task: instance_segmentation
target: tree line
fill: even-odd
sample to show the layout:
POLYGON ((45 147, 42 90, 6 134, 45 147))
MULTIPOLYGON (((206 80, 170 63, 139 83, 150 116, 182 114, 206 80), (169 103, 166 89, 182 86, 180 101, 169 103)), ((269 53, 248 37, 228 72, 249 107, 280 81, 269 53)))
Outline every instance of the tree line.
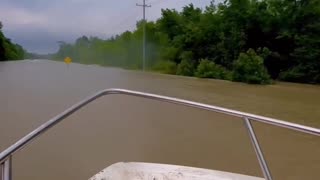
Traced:
POLYGON ((277 80, 306 83, 320 83, 320 0, 226 0, 218 4, 212 1, 210 5, 203 9, 195 7, 191 4, 184 7, 181 12, 171 9, 163 9, 161 17, 154 22, 147 22, 141 21, 137 22, 136 28, 133 32, 128 31, 105 40, 95 37, 88 37, 84 36, 77 39, 75 43, 71 44, 60 42, 60 48, 54 56, 59 60, 69 55, 76 62, 128 68, 142 68, 142 46, 143 26, 146 22, 147 41, 147 69, 166 73, 204 78, 214 78, 258 84, 269 84, 273 80, 277 80))
POLYGON ((24 58, 25 52, 23 48, 18 44, 12 43, 10 39, 6 38, 3 33, 2 30, 3 25, 2 24, 0 20, 0 61, 13 60, 20 60, 24 58))

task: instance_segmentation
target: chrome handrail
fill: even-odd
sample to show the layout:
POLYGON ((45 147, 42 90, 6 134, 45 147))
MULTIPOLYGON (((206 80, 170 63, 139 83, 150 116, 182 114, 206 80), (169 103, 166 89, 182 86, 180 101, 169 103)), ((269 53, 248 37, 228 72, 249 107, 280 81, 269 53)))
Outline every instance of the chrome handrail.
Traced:
POLYGON ((320 136, 320 129, 315 128, 306 126, 284 121, 266 117, 256 115, 220 107, 176 98, 141 92, 122 89, 105 89, 87 98, 72 106, 60 114, 54 117, 37 128, 0 153, 0 163, 2 174, 2 180, 12 180, 12 157, 14 153, 21 149, 26 145, 28 145, 31 141, 75 112, 88 104, 93 101, 103 96, 114 94, 120 94, 139 97, 156 100, 181 105, 197 108, 220 113, 238 117, 243 119, 251 141, 256 154, 264 176, 266 180, 272 180, 272 177, 257 138, 255 134, 254 130, 251 124, 251 120, 260 122, 297 131, 313 135, 320 136))

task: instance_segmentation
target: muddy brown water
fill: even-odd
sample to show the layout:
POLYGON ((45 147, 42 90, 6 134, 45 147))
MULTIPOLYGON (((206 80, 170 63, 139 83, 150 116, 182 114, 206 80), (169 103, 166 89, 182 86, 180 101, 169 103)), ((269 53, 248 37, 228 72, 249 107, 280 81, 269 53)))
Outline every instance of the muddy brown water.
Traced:
MULTIPOLYGON (((15 180, 25 179, 36 180, 46 179, 50 180, 65 179, 72 180, 87 179, 110 164, 122 161, 131 161, 165 163, 199 167, 233 172, 257 176, 261 176, 261 172, 253 150, 241 120, 212 112, 120 95, 113 95, 98 100, 74 114, 14 155, 13 164, 13 175, 15 180)), ((177 97, 281 119, 320 128, 320 86, 285 83, 278 83, 268 86, 259 86, 215 80, 207 80, 150 73, 146 73, 109 68, 76 64, 72 64, 68 67, 63 63, 44 60, 34 61, 0 62, 0 152, 32 130, 75 103, 97 91, 106 88, 124 88, 177 97)), ((253 123, 275 180, 317 180, 320 176, 320 138, 258 123, 253 123)))

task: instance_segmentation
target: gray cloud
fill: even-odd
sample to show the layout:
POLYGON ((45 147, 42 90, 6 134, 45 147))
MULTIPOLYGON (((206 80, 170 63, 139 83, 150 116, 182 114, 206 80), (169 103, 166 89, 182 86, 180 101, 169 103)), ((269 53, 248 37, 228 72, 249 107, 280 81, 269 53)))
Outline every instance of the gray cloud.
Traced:
MULTIPOLYGON (((4 33, 15 42, 20 44, 28 50, 28 51, 42 53, 55 52, 58 47, 56 42, 60 40, 71 42, 81 35, 96 36, 106 38, 126 30, 133 30, 137 20, 141 19, 142 13, 142 8, 136 7, 136 3, 141 3, 143 0, 123 0, 119 1, 113 0, 27 0, 1 0, 0 5, 0 20, 4 25, 4 33)), ((179 10, 187 4, 192 3, 199 7, 203 7, 209 4, 211 0, 148 0, 147 2, 153 6, 147 9, 148 20, 154 20, 160 17, 162 8, 174 8, 179 10)))

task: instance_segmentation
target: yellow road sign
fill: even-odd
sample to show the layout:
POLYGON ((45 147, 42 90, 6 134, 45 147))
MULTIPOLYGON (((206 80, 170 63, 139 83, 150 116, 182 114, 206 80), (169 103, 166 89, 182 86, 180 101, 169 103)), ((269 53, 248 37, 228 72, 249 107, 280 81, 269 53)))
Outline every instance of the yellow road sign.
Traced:
POLYGON ((73 60, 69 57, 66 57, 64 60, 64 61, 66 64, 70 64, 72 61, 73 60))

